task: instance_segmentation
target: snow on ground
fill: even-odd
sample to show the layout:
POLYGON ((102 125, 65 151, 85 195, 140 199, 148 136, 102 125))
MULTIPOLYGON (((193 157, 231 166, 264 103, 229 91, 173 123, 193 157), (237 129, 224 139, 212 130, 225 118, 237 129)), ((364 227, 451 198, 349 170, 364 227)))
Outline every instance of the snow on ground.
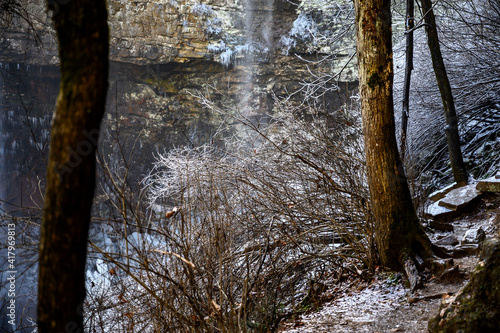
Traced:
MULTIPOLYGON (((394 332, 399 331, 412 332, 411 329, 400 327, 400 324, 392 324, 391 321, 397 322, 401 321, 400 315, 404 312, 404 308, 411 308, 406 299, 408 291, 398 279, 396 285, 390 278, 383 281, 376 280, 368 287, 362 290, 354 291, 335 300, 323 306, 322 310, 304 315, 294 322, 288 323, 281 332, 292 333, 352 332, 394 332)), ((414 332, 420 332, 428 318, 424 317, 422 323, 417 323, 418 318, 414 318, 407 323, 416 329, 414 332)), ((436 309, 440 301, 434 301, 436 309)))

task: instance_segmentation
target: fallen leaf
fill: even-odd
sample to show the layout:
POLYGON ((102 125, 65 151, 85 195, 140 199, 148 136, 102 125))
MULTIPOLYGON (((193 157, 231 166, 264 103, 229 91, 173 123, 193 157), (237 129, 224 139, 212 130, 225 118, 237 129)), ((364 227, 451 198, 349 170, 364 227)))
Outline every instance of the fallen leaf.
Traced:
POLYGON ((212 298, 211 303, 211 304, 215 311, 219 313, 221 312, 221 308, 220 305, 218 305, 212 298))

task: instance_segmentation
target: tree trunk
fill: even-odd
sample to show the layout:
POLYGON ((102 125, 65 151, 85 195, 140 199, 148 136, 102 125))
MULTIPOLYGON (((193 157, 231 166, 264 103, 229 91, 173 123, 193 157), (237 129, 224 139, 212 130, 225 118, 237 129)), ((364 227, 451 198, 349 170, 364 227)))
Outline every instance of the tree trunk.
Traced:
POLYGON ((458 123, 452 91, 442 56, 440 48, 434 13, 433 12, 431 0, 421 0, 426 25, 425 27, 435 75, 442 99, 446 122, 445 132, 447 140, 452 170, 456 184, 465 185, 468 183, 468 176, 461 152, 459 135, 458 130, 458 123))
POLYGON ((404 83, 403 98, 401 132, 401 142, 400 153, 401 159, 404 163, 405 158, 407 135, 407 127, 409 115, 409 99, 411 80, 411 73, 413 69, 413 60, 414 38, 413 30, 414 26, 414 0, 407 0, 406 11, 406 20, 405 24, 406 28, 406 61, 404 83))
POLYGON ((38 300, 38 332, 83 332, 83 303, 85 296, 85 272, 87 239, 95 182, 95 154, 98 141, 100 123, 104 113, 108 82, 108 33, 106 1, 88 0, 57 2, 48 0, 48 4, 54 14, 53 19, 58 38, 61 73, 61 84, 52 126, 40 249, 38 300))
POLYGON ((373 0, 369 1, 355 0, 356 16, 358 65, 364 138, 369 189, 375 218, 375 236, 382 266, 402 271, 405 259, 416 252, 425 257, 431 254, 431 244, 421 227, 415 211, 401 161, 399 157, 396 139, 393 103, 393 69, 390 0, 373 0))

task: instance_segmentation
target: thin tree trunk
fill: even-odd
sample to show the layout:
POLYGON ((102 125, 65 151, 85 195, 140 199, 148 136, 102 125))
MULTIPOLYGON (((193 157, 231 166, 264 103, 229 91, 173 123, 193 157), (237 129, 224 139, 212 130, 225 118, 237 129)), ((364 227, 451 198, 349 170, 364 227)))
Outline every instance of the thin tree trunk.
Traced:
POLYGON ((452 91, 444 63, 440 47, 434 14, 430 0, 421 0, 422 8, 424 12, 425 26, 435 75, 442 99, 446 122, 445 130, 452 169, 456 184, 465 185, 468 183, 468 176, 460 148, 460 141, 458 129, 458 119, 455 108, 452 91))
POLYGON ((61 84, 52 126, 40 249, 38 300, 38 333, 57 332, 83 332, 83 303, 85 296, 85 272, 87 239, 95 182, 95 153, 98 140, 100 123, 104 113, 107 89, 108 67, 108 34, 106 2, 102 0, 81 0, 60 2, 47 1, 49 6, 53 5, 53 19, 58 38, 61 73, 61 84))
POLYGON ((413 30, 414 26, 414 0, 407 0, 406 13, 406 61, 404 83, 403 98, 401 132, 401 142, 400 153, 401 159, 404 163, 405 158, 407 135, 407 130, 409 114, 409 99, 411 80, 411 73, 413 69, 413 60, 414 38, 413 30))
POLYGON ((405 260, 416 252, 425 257, 431 254, 431 244, 421 227, 414 208, 402 164, 399 155, 396 141, 393 102, 393 69, 390 0, 355 0, 357 37, 358 68, 360 84, 361 103, 367 170, 371 202, 375 218, 375 236, 382 265, 392 269, 403 271, 405 260))

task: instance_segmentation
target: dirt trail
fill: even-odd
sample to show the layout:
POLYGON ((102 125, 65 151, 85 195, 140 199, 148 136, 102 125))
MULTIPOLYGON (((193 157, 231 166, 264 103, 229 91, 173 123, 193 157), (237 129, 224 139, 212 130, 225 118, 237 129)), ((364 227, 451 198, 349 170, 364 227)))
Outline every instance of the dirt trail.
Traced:
POLYGON ((450 302, 453 298, 467 282, 478 260, 478 243, 470 243, 463 237, 467 232, 470 239, 470 230, 482 229, 487 238, 497 234, 500 222, 500 196, 485 194, 482 199, 473 206, 462 213, 459 217, 431 224, 434 228, 427 227, 429 236, 433 242, 439 244, 454 253, 455 259, 440 260, 443 269, 435 276, 428 273, 425 287, 413 293, 405 287, 402 275, 391 273, 377 273, 371 282, 359 283, 351 287, 346 293, 330 302, 323 305, 318 311, 305 314, 296 319, 282 324, 279 331, 283 333, 365 332, 427 332, 427 324, 430 318, 436 315, 440 306, 441 302, 450 302), (446 230, 435 230, 436 226, 446 230))

